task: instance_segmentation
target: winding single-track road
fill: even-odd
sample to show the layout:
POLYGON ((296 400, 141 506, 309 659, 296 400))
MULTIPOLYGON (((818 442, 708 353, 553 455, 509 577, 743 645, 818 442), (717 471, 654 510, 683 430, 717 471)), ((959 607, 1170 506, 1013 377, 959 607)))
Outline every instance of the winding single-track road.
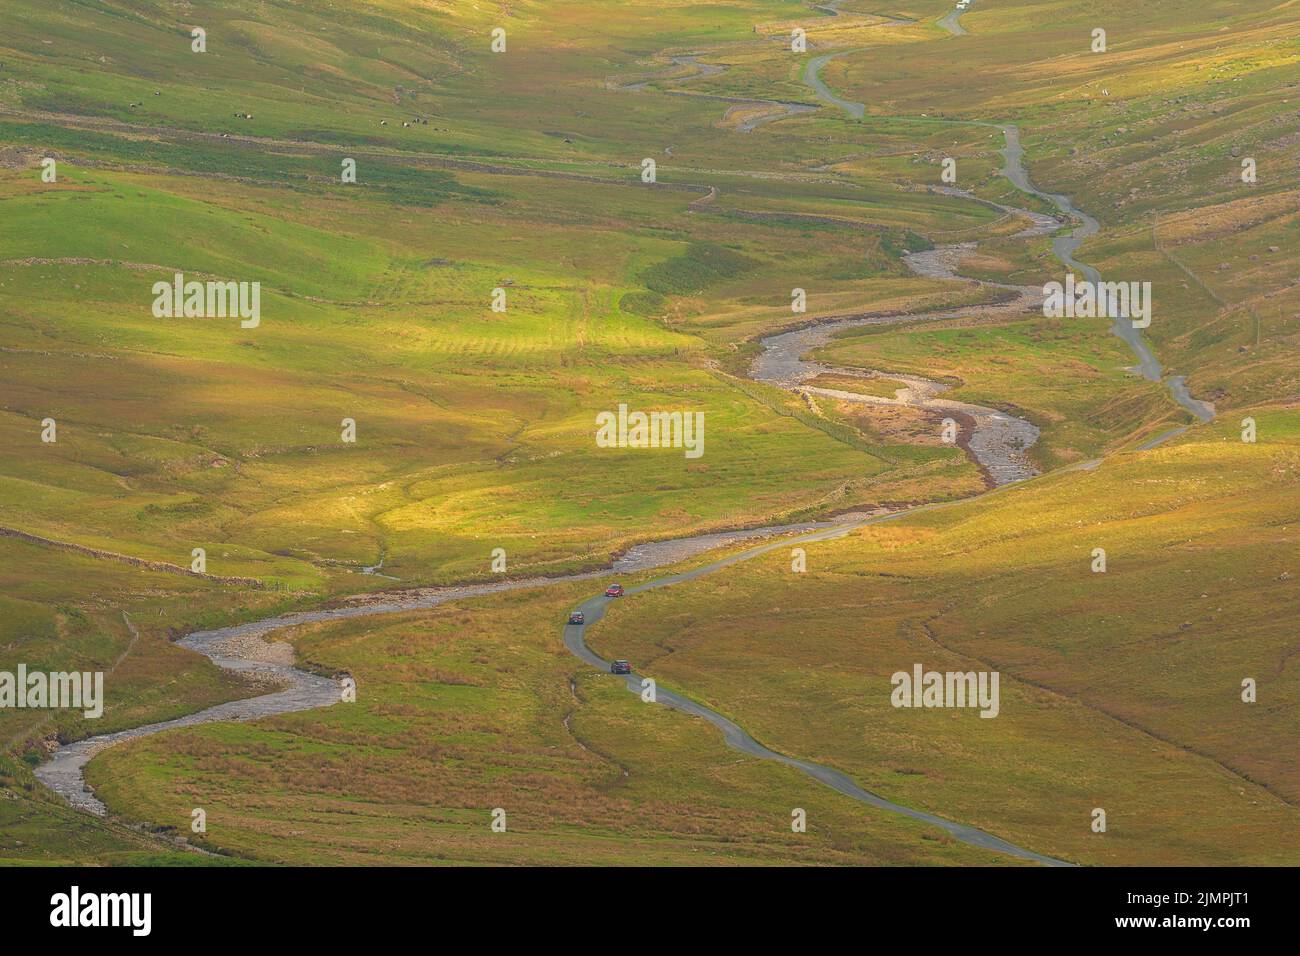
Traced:
MULTIPOLYGON (((654 702, 708 721, 720 730, 728 746, 750 756, 778 762, 798 770, 820 783, 864 804, 934 825, 963 843, 1046 865, 1069 866, 1066 862, 1036 853, 981 830, 889 801, 864 789, 841 771, 780 753, 764 746, 733 721, 693 700, 667 689, 655 687, 654 702)), ((840 537, 866 524, 896 518, 901 515, 897 513, 860 520, 843 526, 771 543, 730 555, 689 571, 663 577, 626 590, 627 596, 691 580, 777 549, 840 537)), ((585 630, 600 620, 611 599, 602 594, 589 599, 578 607, 584 614, 584 625, 565 625, 564 644, 571 652, 585 662, 603 671, 609 672, 611 663, 593 652, 585 643, 585 630)), ((643 691, 642 678, 634 672, 625 676, 627 690, 640 695, 643 691)))

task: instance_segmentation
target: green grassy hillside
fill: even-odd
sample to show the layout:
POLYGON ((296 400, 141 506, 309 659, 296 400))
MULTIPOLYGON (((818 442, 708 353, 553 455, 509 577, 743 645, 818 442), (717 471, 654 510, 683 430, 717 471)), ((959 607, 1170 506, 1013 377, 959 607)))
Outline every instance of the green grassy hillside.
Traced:
POLYGON ((1298 686, 1289 663, 1293 656, 1295 471, 1300 464, 1300 419, 1293 408, 1257 411, 1259 442, 1243 444, 1235 423, 1224 422, 1157 450, 1121 455, 1090 470, 1073 470, 899 521, 870 525, 842 539, 807 546, 807 572, 792 573, 788 550, 618 604, 594 633, 594 646, 607 657, 628 657, 664 685, 683 689, 725 712, 773 747, 839 767, 882 795, 925 807, 961 807, 962 818, 1042 851, 1092 864, 1294 864, 1300 851, 1294 840, 1300 780, 1294 753, 1298 686), (891 674, 918 664, 931 671, 1000 671, 1002 708, 993 720, 968 710, 891 707, 891 674), (1091 832, 1091 810, 1107 809, 1108 833, 1091 832), (1258 702, 1242 702, 1242 680, 1258 684, 1258 702), (1093 573, 1095 547, 1106 550, 1106 572, 1093 573))
MULTIPOLYGON (((506 550, 508 578, 601 568, 638 542, 973 496, 988 482, 964 451, 935 442, 938 415, 816 400, 747 378, 764 334, 833 316, 906 313, 913 321, 846 331, 816 355, 835 365, 942 379, 954 397, 1025 417, 1042 431, 1031 457, 1046 470, 1120 453, 1191 419, 1161 385, 1132 374, 1133 355, 1100 320, 1056 320, 996 305, 1065 271, 1022 211, 1055 212, 1002 177, 1000 123, 1019 126, 1031 178, 1101 222, 1077 255, 1111 278, 1153 282, 1156 312, 1146 342, 1220 417, 1172 445, 863 532, 819 549, 808 574, 794 580, 773 560, 630 601, 596 633, 600 643, 734 715, 764 741, 841 767, 881 792, 1079 862, 1293 862, 1295 767, 1286 582, 1297 319, 1297 2, 976 0, 956 37, 939 26, 950 0, 912 0, 889 10, 849 0, 835 17, 796 0, 458 3, 397 0, 298 3, 11 2, 0 37, 0 587, 0 665, 102 669, 112 676, 102 721, 62 712, 0 710, 0 810, 4 860, 128 862, 177 857, 171 843, 70 814, 39 789, 30 771, 59 741, 151 722, 261 691, 171 643, 185 633, 367 592, 491 579, 494 548, 506 550), (906 724, 863 687, 920 653, 1002 666, 1015 702, 998 721, 906 724), (706 455, 598 447, 594 420, 619 406, 705 413, 706 455), (154 283, 188 279, 260 283, 260 320, 154 316, 154 283), (916 275, 908 255, 969 242, 955 278, 916 275), (1119 808, 1111 841, 1074 828, 1073 808, 1106 799, 1119 808), (1251 710, 1230 703, 1246 669, 1269 688, 1251 710), (1096 545, 1112 553, 1107 576, 1079 575, 1096 545), (1244 415, 1260 418, 1259 445, 1231 441, 1244 415), (938 191, 943 159, 955 158, 961 195, 938 191), (1231 848, 1201 820, 1242 827, 1231 848), (206 551, 205 575, 185 575, 194 548, 206 551), (807 29, 808 53, 789 51, 792 27, 807 29), (812 76, 863 116, 820 97, 812 76), (1096 27, 1107 30, 1107 52, 1088 49, 1096 27)), ((640 711, 560 652, 555 621, 579 591, 560 585, 531 595, 293 634, 300 653, 383 686, 383 703, 153 737, 95 758, 89 770, 115 815, 172 827, 198 787, 220 808, 208 846, 264 861, 546 861, 978 863, 996 861, 737 757, 694 721, 640 711), (496 805, 519 806, 519 836, 494 842, 477 815, 496 805), (786 823, 794 799, 826 816, 795 846, 786 823), (610 770, 658 754, 664 762, 623 779, 610 770)))

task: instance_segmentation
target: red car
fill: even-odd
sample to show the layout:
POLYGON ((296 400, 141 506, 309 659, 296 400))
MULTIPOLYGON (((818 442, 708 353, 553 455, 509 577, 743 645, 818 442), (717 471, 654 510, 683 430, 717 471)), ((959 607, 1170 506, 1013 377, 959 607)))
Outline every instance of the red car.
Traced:
POLYGON ((606 588, 605 592, 605 596, 610 597, 619 597, 624 595, 624 587, 620 584, 614 584, 606 588))

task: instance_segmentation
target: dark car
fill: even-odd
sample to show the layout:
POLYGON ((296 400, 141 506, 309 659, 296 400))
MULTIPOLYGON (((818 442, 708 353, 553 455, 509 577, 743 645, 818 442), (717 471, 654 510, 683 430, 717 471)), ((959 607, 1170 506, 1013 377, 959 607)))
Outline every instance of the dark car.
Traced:
POLYGON ((605 596, 610 597, 619 597, 624 595, 624 587, 620 584, 613 584, 605 589, 605 596))
POLYGON ((572 625, 583 625, 585 620, 583 611, 574 611, 569 614, 568 623, 572 625))
POLYGON ((631 674, 631 667, 629 662, 625 660, 616 660, 611 663, 610 671, 614 674, 631 674))

